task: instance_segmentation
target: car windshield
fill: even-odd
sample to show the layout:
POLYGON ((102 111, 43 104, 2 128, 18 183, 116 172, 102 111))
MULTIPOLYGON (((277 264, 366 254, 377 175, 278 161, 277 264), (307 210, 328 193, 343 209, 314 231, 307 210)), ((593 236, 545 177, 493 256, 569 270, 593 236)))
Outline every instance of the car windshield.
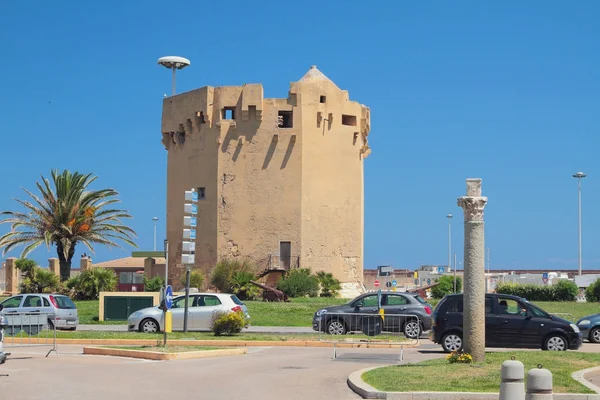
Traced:
POLYGON ((231 295, 231 299, 235 304, 240 305, 244 305, 244 303, 235 295, 231 295))
POLYGON ((70 298, 65 296, 55 296, 55 299, 58 305, 59 310, 60 309, 76 309, 76 305, 72 302, 70 298))

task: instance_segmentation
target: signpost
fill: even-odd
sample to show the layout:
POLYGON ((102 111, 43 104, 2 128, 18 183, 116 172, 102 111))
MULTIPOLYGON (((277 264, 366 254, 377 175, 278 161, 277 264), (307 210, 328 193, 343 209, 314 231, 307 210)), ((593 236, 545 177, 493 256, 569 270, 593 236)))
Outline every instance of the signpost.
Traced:
POLYGON ((168 310, 169 310, 172 308, 173 300, 173 293, 172 288, 169 284, 166 288, 165 297, 165 305, 168 310))
POLYGON ((380 283, 380 282, 379 280, 375 280, 374 283, 374 287, 379 287, 380 283))
POLYGON ((186 268, 186 276, 185 295, 184 312, 183 331, 187 333, 187 329, 189 302, 189 293, 191 268, 195 261, 195 245, 198 207, 197 208, 198 194, 195 189, 192 189, 185 192, 185 196, 183 224, 184 225, 183 234, 184 241, 182 243, 182 258, 181 262, 186 268))
POLYGON ((549 279, 548 277, 548 273, 546 272, 545 271, 542 275, 542 280, 545 285, 547 284, 549 279))
POLYGON ((396 292, 397 282, 398 281, 394 280, 391 283, 392 287, 392 291, 396 292))

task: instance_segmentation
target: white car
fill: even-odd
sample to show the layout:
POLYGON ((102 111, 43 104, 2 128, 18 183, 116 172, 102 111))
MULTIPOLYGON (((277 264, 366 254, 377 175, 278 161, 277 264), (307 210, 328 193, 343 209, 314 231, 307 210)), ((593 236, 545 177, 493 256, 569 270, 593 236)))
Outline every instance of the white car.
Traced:
MULTIPOLYGON (((245 304, 234 294, 216 293, 191 293, 189 296, 188 319, 188 331, 211 331, 212 319, 215 312, 234 312, 241 311, 249 318, 248 310, 245 304)), ((164 330, 164 323, 163 310, 158 306, 146 308, 136 311, 129 316, 128 321, 128 330, 151 333, 156 332, 160 332, 164 330)), ((172 307, 170 310, 172 314, 172 331, 182 331, 183 327, 185 306, 185 296, 174 297, 172 307)))
POLYGON ((40 313, 41 315, 45 314, 49 315, 47 322, 49 329, 53 329, 55 324, 57 329, 76 330, 79 322, 78 317, 78 310, 72 300, 67 296, 56 294, 20 294, 8 298, 0 303, 3 307, 2 313, 8 318, 10 325, 11 321, 11 314, 31 313, 32 314, 40 313))

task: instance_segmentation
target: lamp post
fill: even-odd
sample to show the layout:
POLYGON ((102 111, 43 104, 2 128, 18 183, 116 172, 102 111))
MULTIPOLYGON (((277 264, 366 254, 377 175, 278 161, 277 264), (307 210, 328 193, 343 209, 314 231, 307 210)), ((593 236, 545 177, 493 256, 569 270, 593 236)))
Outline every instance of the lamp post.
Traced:
POLYGON ((162 57, 158 59, 158 64, 172 70, 172 95, 174 96, 176 93, 176 70, 185 68, 190 65, 190 61, 186 58, 175 56, 165 56, 167 57, 162 57))
POLYGON ((157 230, 157 225, 158 217, 153 217, 152 220, 154 224, 154 228, 153 243, 153 250, 156 251, 157 230))
POLYGON ((581 179, 587 176, 582 172, 578 172, 572 176, 578 180, 578 275, 581 276, 582 274, 582 231, 581 227, 582 223, 581 218, 581 179))
POLYGON ((446 217, 448 218, 448 266, 451 270, 452 266, 450 265, 452 265, 451 261, 452 255, 451 234, 451 224, 453 216, 452 214, 448 214, 446 217))

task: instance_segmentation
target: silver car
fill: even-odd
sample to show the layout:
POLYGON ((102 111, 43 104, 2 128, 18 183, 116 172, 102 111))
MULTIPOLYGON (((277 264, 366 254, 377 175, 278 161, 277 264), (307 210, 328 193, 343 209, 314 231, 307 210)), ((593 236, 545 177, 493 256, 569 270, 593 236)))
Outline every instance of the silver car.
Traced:
POLYGON ((10 297, 0 303, 3 307, 2 314, 9 316, 15 313, 42 313, 53 314, 54 318, 48 318, 48 328, 53 329, 55 324, 57 329, 77 330, 78 322, 78 312, 76 306, 68 296, 56 294, 21 294, 10 297))
MULTIPOLYGON (((214 293, 194 293, 189 295, 188 320, 188 330, 193 331, 210 331, 211 329, 213 314, 216 312, 234 312, 241 311, 249 318, 248 310, 245 304, 234 294, 214 293)), ((164 319, 162 309, 157 306, 139 310, 131 314, 128 319, 128 331, 153 332, 164 331, 164 319)), ((170 310, 172 314, 172 331, 182 331, 183 327, 185 306, 185 296, 174 297, 172 307, 170 310)))

